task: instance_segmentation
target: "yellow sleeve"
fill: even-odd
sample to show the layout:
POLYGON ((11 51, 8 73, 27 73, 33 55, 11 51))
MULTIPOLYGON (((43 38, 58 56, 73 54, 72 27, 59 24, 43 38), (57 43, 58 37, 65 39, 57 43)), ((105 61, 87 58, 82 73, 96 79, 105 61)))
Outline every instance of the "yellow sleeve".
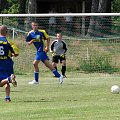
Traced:
MULTIPOLYGON (((7 39, 13 49, 15 53, 15 54, 19 55, 19 49, 15 44, 13 41, 8 38, 7 39)), ((11 54, 10 51, 9 54, 11 54)))
POLYGON ((45 30, 40 30, 40 33, 41 31, 44 35, 45 39, 48 39, 49 37, 49 36, 45 30))

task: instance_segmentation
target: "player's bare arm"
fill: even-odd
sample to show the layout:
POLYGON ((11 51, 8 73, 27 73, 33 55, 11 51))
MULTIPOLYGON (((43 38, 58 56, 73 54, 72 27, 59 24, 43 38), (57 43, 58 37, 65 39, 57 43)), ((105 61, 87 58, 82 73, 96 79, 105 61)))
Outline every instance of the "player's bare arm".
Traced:
POLYGON ((28 42, 27 41, 28 45, 30 45, 34 42, 36 42, 36 39, 32 39, 32 40, 28 42))
POLYGON ((49 51, 50 39, 50 38, 45 39, 47 40, 46 47, 45 48, 45 52, 48 52, 49 51))

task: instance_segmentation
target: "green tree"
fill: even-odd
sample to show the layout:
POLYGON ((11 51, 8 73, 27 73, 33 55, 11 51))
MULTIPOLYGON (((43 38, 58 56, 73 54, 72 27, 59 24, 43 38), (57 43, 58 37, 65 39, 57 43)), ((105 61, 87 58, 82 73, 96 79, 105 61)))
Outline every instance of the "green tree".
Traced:
POLYGON ((115 13, 119 13, 120 11, 120 0, 113 0, 112 5, 112 12, 115 13))
POLYGON ((1 13, 8 14, 12 14, 19 13, 19 7, 18 0, 4 0, 6 1, 2 0, 2 4, 3 8, 1 13), (5 5, 5 6, 4 7, 4 5, 5 5))

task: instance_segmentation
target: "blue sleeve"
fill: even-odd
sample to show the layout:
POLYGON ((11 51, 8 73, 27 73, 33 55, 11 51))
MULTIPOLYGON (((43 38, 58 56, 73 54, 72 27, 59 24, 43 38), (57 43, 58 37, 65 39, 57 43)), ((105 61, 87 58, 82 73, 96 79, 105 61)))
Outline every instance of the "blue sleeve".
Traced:
POLYGON ((32 40, 31 34, 29 33, 26 38, 26 42, 28 42, 32 40))
POLYGON ((15 53, 13 49, 9 43, 8 42, 9 50, 12 52, 10 53, 15 53))

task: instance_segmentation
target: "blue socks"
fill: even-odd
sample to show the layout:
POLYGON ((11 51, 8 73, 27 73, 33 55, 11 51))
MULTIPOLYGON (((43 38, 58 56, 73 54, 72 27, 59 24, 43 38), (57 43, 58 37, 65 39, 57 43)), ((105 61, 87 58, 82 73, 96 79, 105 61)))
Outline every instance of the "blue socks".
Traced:
POLYGON ((39 76, 39 72, 34 71, 34 81, 35 79, 37 83, 38 82, 39 76))
MULTIPOLYGON (((35 79, 37 83, 39 80, 39 72, 34 71, 34 81, 35 79)), ((61 73, 60 75, 56 69, 55 68, 52 72, 56 77, 60 77, 61 75, 61 73)))
POLYGON ((56 77, 60 77, 61 76, 55 68, 52 72, 56 77))
POLYGON ((10 96, 6 96, 5 99, 10 99, 10 96))

